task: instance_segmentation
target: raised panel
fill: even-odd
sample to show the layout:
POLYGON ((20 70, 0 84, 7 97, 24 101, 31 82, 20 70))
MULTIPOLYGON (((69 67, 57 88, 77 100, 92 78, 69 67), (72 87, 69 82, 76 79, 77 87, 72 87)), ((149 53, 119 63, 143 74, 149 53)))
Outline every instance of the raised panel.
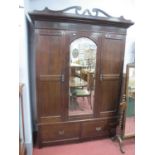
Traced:
POLYGON ((101 56, 101 72, 104 74, 120 74, 122 71, 123 66, 124 52, 124 48, 125 40, 124 36, 111 34, 106 34, 104 39, 103 42, 101 56))
POLYGON ((39 85, 38 88, 39 92, 38 93, 38 102, 40 106, 40 115, 41 117, 46 116, 56 116, 61 114, 61 106, 62 102, 61 95, 61 84, 60 82, 50 81, 40 81, 38 85, 39 85))
POLYGON ((63 40, 62 35, 56 35, 54 32, 53 36, 51 32, 50 35, 47 35, 45 32, 43 36, 42 32, 41 34, 38 34, 36 50, 36 55, 37 75, 44 74, 46 75, 50 74, 57 75, 61 74, 62 70, 63 54, 63 40))
POLYGON ((110 80, 104 80, 101 82, 100 89, 100 112, 112 112, 116 111, 117 106, 118 104, 119 98, 120 84, 120 80, 116 79, 115 80, 111 79, 112 80, 108 79, 110 80))

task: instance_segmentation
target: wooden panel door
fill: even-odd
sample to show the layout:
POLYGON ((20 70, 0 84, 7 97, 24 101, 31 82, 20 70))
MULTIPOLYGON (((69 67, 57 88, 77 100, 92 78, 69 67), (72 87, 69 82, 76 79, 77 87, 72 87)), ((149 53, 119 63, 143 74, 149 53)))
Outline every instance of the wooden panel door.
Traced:
POLYGON ((65 98, 66 100, 65 94, 67 94, 65 88, 65 53, 63 49, 65 43, 64 38, 63 32, 62 31, 42 30, 35 30, 36 38, 36 72, 37 90, 38 116, 39 122, 43 122, 45 121, 47 122, 55 120, 57 121, 63 119, 65 114, 64 115, 65 111, 63 110, 65 106, 65 98))
POLYGON ((104 34, 102 41, 102 45, 100 69, 100 75, 98 75, 100 80, 99 88, 97 88, 98 96, 100 104, 100 108, 99 110, 101 114, 108 114, 108 115, 114 112, 116 112, 119 102, 121 87, 121 82, 123 66, 125 41, 125 36, 121 35, 106 33, 108 34, 104 34))

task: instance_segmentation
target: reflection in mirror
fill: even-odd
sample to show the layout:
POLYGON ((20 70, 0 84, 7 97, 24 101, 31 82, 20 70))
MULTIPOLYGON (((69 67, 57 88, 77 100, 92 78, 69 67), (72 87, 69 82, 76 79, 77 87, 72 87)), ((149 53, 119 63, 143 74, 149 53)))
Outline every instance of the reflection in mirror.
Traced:
POLYGON ((127 104, 126 115, 125 130, 125 134, 124 132, 125 137, 127 137, 134 136, 135 134, 135 70, 134 65, 130 64, 128 64, 127 69, 127 81, 126 94, 127 104))
POLYGON ((97 47, 96 45, 93 41, 87 38, 82 37, 73 41, 70 46, 70 64, 69 83, 69 96, 70 100, 69 105, 69 115, 80 115, 91 114, 93 113, 94 101, 95 80, 96 58, 97 47))

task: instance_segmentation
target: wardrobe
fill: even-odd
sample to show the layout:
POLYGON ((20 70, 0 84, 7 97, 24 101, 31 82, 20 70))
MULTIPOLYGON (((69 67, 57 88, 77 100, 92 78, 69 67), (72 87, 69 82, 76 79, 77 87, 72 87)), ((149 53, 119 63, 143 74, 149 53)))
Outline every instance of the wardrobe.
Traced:
POLYGON ((82 11, 81 7, 75 6, 63 10, 57 11, 50 10, 46 8, 40 11, 33 11, 28 13, 29 29, 29 64, 31 85, 35 87, 31 97, 36 99, 34 104, 37 112, 37 139, 39 147, 50 145, 60 144, 72 142, 76 142, 114 136, 116 133, 116 127, 118 123, 118 110, 121 97, 121 93, 124 55, 126 34, 127 28, 133 24, 133 22, 122 17, 116 18, 99 9, 86 10, 82 11))

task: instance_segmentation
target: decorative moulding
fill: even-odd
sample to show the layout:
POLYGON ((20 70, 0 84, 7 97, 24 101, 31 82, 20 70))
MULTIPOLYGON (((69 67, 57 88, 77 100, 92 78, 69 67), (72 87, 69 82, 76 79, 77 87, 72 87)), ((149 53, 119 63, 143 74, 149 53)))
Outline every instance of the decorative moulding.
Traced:
MULTIPOLYGON (((89 16, 93 16, 98 17, 99 16, 99 12, 100 13, 107 17, 113 17, 111 16, 105 12, 100 9, 96 8, 93 8, 92 11, 93 13, 94 11, 95 15, 92 15, 91 11, 88 9, 86 9, 81 13, 78 12, 82 10, 82 7, 78 6, 71 6, 73 7, 69 7, 67 8, 62 10, 58 10, 58 11, 48 9, 48 7, 45 7, 42 11, 49 13, 53 13, 60 14, 67 13, 65 12, 73 10, 76 12, 73 14, 80 15, 87 15, 88 13, 89 16)), ((40 11, 36 11, 34 12, 38 12, 40 11)))
POLYGON ((88 24, 106 25, 109 25, 118 27, 127 28, 132 25, 134 24, 131 20, 127 20, 122 16, 118 17, 114 17, 110 15, 104 11, 100 9, 96 8, 94 8, 90 11, 89 9, 82 10, 82 7, 78 6, 73 6, 62 10, 51 10, 46 7, 42 10, 35 10, 27 14, 30 21, 38 20, 47 21, 60 21, 81 23, 88 24))
MULTIPOLYGON (((103 17, 98 14, 101 14, 105 16, 105 17, 112 18, 116 18, 110 15, 104 11, 100 9, 96 8, 93 8, 91 12, 89 9, 85 9, 81 14, 80 11, 82 11, 82 7, 80 6, 71 6, 73 7, 69 7, 62 10, 51 10, 47 7, 46 7, 42 10, 34 10, 35 13, 40 13, 40 12, 44 13, 42 12, 46 13, 57 14, 61 15, 62 14, 73 14, 73 13, 68 13, 68 11, 72 11, 74 10, 74 14, 80 16, 84 16, 97 17, 103 17)), ((118 18, 116 19, 120 19, 125 20, 123 16, 119 16, 121 17, 117 17, 118 18)))

